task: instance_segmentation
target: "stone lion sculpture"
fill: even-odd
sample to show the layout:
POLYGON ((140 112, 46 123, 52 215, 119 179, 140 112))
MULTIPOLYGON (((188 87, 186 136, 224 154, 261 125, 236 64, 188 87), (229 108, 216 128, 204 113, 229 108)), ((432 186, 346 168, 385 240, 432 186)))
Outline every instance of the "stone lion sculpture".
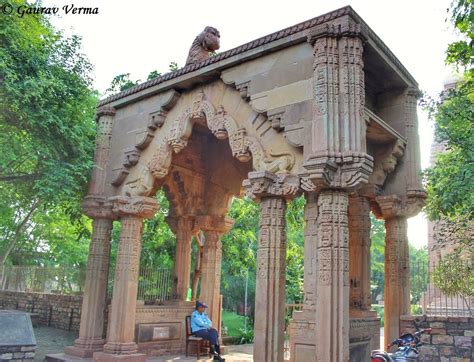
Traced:
POLYGON ((215 28, 207 26, 195 39, 191 47, 186 61, 186 65, 194 64, 209 58, 209 52, 213 52, 219 49, 220 45, 220 35, 219 31, 215 28))

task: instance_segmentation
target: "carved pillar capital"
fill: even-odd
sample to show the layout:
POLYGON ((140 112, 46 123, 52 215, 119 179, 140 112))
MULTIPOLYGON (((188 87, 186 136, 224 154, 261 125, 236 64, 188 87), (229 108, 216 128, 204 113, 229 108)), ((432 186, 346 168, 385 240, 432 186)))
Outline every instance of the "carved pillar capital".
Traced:
POLYGON ((419 213, 424 205, 426 197, 425 191, 419 191, 421 192, 416 192, 403 197, 397 195, 377 196, 375 199, 379 206, 383 217, 386 221, 387 220, 398 217, 402 217, 407 218, 414 216, 419 213))
POLYGON ((144 219, 148 219, 153 217, 157 211, 159 207, 158 203, 155 199, 148 197, 142 197, 138 196, 134 197, 115 196, 108 199, 112 206, 113 213, 120 217, 135 217, 144 219))
POLYGON ((345 154, 327 153, 323 153, 318 155, 315 155, 306 161, 303 166, 306 171, 301 174, 301 186, 306 191, 314 191, 318 192, 324 189, 329 188, 343 189, 349 191, 355 190, 361 186, 367 184, 373 168, 373 157, 365 153, 351 153, 345 154))
POLYGON ((299 190, 299 181, 298 177, 288 174, 276 174, 265 171, 259 171, 255 172, 250 172, 247 179, 242 182, 247 195, 253 199, 261 199, 267 197, 278 197, 290 199, 296 196, 299 190))
POLYGON ((116 219, 116 215, 112 211, 112 207, 111 203, 107 201, 105 197, 98 196, 92 195, 87 195, 81 203, 81 207, 85 215, 93 219, 116 219))
POLYGON ((224 234, 228 232, 232 227, 235 221, 229 217, 225 216, 215 215, 204 215, 196 217, 196 223, 200 229, 206 232, 214 231, 220 234, 224 234))
POLYGON ((362 30, 361 24, 357 23, 354 19, 349 16, 344 16, 334 21, 329 23, 325 23, 312 29, 312 30, 308 36, 307 40, 310 44, 314 45, 317 40, 321 38, 359 37, 363 40, 368 39, 362 30))
POLYGON ((106 106, 99 107, 96 112, 96 120, 99 121, 101 117, 106 116, 114 117, 116 113, 116 109, 113 107, 108 105, 104 105, 106 106))

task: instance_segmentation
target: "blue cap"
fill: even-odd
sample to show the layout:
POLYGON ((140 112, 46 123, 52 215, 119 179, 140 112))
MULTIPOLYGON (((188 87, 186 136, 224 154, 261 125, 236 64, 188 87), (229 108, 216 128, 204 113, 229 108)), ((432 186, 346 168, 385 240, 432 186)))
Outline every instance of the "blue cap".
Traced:
POLYGON ((198 309, 199 307, 208 308, 208 306, 206 304, 199 301, 196 302, 196 307, 194 308, 198 309))

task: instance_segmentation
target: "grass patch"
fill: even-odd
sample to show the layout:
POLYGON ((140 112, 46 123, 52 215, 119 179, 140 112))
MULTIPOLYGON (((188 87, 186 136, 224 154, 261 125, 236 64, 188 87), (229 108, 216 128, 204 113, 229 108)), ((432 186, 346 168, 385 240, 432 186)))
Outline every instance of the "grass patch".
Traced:
POLYGON ((244 328, 245 322, 245 317, 243 316, 238 315, 237 313, 223 310, 222 313, 223 325, 227 327, 228 331, 228 336, 236 336, 234 337, 240 336, 241 332, 240 331, 241 328, 244 328))

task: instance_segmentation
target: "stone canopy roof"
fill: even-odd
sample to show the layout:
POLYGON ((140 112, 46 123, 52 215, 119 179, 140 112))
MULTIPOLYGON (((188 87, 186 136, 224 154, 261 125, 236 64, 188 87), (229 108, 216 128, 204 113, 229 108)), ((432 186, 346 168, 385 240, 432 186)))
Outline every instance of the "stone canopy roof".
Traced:
MULTIPOLYGON (((316 26, 343 16, 348 15, 361 25, 361 32, 368 41, 373 43, 393 64, 401 74, 412 86, 417 87, 417 83, 401 63, 391 51, 375 33, 350 6, 346 6, 292 26, 262 37, 224 52, 218 54, 198 63, 189 65, 172 72, 170 72, 103 99, 99 102, 98 107, 103 106, 144 91, 161 84, 182 76, 202 69, 215 64, 214 70, 222 70, 243 61, 243 59, 251 59, 261 55, 305 41, 309 33, 308 31, 316 26), (243 58, 243 54, 258 48, 262 50, 243 58), (269 44, 279 42, 275 47, 269 44)), ((166 89, 160 86, 160 90, 153 92, 147 92, 147 95, 160 92, 166 89)))

